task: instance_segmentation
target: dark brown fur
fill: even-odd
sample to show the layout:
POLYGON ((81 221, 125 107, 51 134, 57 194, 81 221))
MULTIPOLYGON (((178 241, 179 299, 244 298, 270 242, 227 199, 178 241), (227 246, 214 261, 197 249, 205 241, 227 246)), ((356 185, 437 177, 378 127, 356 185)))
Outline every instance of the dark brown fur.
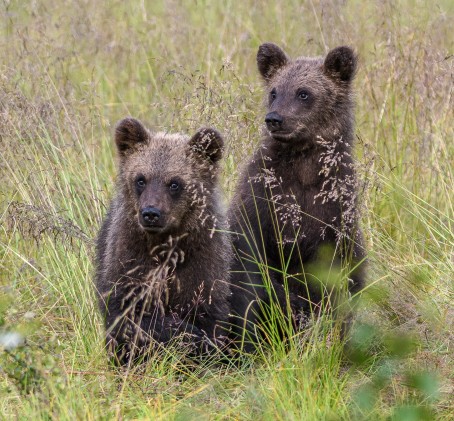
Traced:
POLYGON ((214 129, 201 129, 190 139, 185 135, 149 132, 138 120, 127 118, 117 125, 115 139, 119 155, 119 172, 116 196, 113 200, 98 237, 96 284, 100 297, 99 303, 105 319, 107 343, 117 361, 122 364, 141 357, 150 347, 167 344, 179 336, 192 354, 199 354, 213 349, 224 334, 220 326, 229 314, 228 297, 230 293, 228 282, 228 270, 231 257, 231 248, 225 233, 225 220, 217 184, 218 162, 222 155, 223 140, 214 129), (153 217, 146 216, 147 208, 157 212, 153 217))
POLYGON ((349 47, 339 47, 329 52, 325 58, 311 58, 301 57, 293 61, 276 45, 268 43, 260 46, 257 57, 258 68, 265 82, 268 111, 266 118, 267 132, 261 145, 243 172, 229 212, 229 217, 234 237, 235 258, 232 270, 232 310, 236 333, 240 336, 247 335, 252 342, 245 348, 252 351, 258 328, 268 321, 264 310, 271 300, 277 301, 285 314, 289 314, 296 329, 301 328, 310 314, 319 312, 323 298, 334 291, 320 273, 330 271, 339 273, 342 267, 348 271, 348 290, 352 293, 359 291, 364 283, 364 253, 361 234, 358 227, 356 205, 356 181, 351 154, 354 132, 354 120, 351 84, 356 70, 356 56, 349 47), (270 287, 265 289, 263 267, 267 267, 270 287))

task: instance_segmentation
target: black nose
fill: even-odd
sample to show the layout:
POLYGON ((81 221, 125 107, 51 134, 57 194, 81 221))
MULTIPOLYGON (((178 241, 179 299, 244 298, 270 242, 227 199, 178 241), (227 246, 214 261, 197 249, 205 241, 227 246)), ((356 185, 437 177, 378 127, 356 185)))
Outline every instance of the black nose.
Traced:
POLYGON ((157 223, 161 215, 160 210, 154 207, 147 207, 143 209, 142 208, 141 213, 142 219, 145 225, 153 225, 157 223))
POLYGON ((265 122, 267 126, 267 128, 271 131, 280 129, 283 122, 283 117, 276 112, 271 112, 267 114, 265 118, 265 122))

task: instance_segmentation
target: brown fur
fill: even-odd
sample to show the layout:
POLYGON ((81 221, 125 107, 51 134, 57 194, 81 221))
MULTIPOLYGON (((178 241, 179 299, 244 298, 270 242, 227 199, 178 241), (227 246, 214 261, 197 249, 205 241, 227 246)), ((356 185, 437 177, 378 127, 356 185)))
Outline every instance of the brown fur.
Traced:
POLYGON ((223 140, 214 129, 200 129, 190 140, 186 135, 149 132, 139 121, 129 118, 123 120, 117 125, 115 139, 119 155, 119 172, 116 196, 113 200, 98 237, 96 286, 100 295, 100 306, 105 318, 107 342, 117 361, 124 364, 143 355, 151 345, 167 344, 178 336, 188 346, 190 354, 199 354, 214 348, 224 334, 220 326, 229 313, 228 297, 230 293, 228 282, 228 271, 231 254, 230 244, 223 231, 226 227, 217 184, 218 162, 222 155, 223 140), (146 218, 147 209, 152 209, 156 216, 146 218))
MULTIPOLYGON (((260 46, 257 57, 258 68, 265 82, 268 113, 266 117, 267 131, 261 145, 243 172, 229 212, 232 231, 238 233, 234 238, 235 259, 232 270, 232 310, 236 333, 242 337, 246 332, 253 344, 256 340, 257 326, 263 326, 267 319, 264 309, 273 300, 278 302, 285 314, 289 314, 296 329, 303 327, 310 314, 320 311, 322 299, 332 291, 319 273, 328 271, 337 272, 342 268, 349 270, 348 290, 352 293, 357 292, 364 284, 364 253, 361 234, 358 227, 356 205, 356 181, 351 154, 354 132, 354 120, 351 84, 356 70, 356 57, 349 47, 339 47, 329 52, 325 58, 300 57, 293 61, 276 45, 268 43, 260 46), (257 261, 268 268, 270 288, 263 287, 266 283, 257 261)), ((246 348, 254 349, 250 343, 246 348)))

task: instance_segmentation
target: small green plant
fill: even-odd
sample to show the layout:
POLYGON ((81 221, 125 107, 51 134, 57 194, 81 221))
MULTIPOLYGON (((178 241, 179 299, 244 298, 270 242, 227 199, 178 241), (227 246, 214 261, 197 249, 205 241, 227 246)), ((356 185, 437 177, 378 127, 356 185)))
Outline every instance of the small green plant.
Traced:
POLYGON ((34 395, 45 397, 47 382, 52 381, 54 386, 63 390, 64 386, 64 379, 59 368, 58 344, 53 340, 43 343, 36 343, 34 339, 39 332, 40 323, 34 320, 36 315, 32 312, 26 312, 18 319, 18 311, 14 306, 8 305, 7 301, 11 300, 11 296, 5 296, 0 305, 0 370, 6 376, 22 395, 34 395), (16 319, 15 323, 12 318, 16 319))

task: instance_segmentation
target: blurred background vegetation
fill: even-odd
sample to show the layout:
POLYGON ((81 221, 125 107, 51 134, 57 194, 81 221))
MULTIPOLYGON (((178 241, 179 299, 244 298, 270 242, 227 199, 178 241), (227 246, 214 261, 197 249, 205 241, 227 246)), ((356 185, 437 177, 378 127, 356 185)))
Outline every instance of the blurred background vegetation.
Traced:
POLYGON ((454 419, 453 299, 454 249, 453 35, 454 3, 450 0, 354 1, 338 0, 308 1, 158 0, 89 2, 82 0, 18 1, 0 0, 0 413, 4 418, 57 419, 230 419, 335 420, 339 419, 408 420, 454 419), (192 366, 179 365, 177 352, 151 362, 144 370, 122 373, 108 368, 103 345, 103 331, 93 292, 93 242, 114 188, 115 164, 112 136, 114 122, 127 115, 138 117, 154 129, 190 132, 205 124, 217 127, 228 142, 222 182, 229 202, 239 170, 259 140, 264 113, 262 88, 255 64, 256 48, 267 40, 281 45, 292 57, 322 55, 337 45, 353 45, 361 60, 355 84, 357 132, 356 154, 364 187, 361 204, 363 228, 369 245, 369 285, 364 293, 348 353, 322 322, 315 324, 306 341, 289 352, 272 352, 240 367, 192 366))

